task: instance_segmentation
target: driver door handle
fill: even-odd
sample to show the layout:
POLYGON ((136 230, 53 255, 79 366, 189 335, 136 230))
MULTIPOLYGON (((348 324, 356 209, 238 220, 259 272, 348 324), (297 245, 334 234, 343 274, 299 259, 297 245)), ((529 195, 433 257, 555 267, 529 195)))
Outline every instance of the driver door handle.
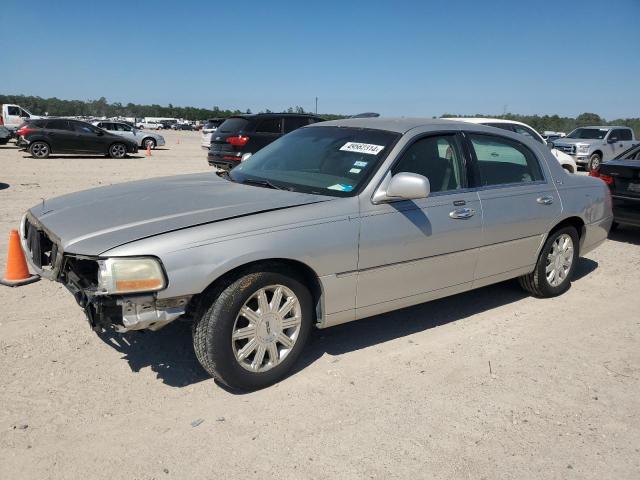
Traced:
POLYGON ((544 205, 551 205, 553 202, 553 197, 549 196, 543 196, 536 199, 537 203, 544 205))
POLYGON ((450 218, 455 219, 466 219, 470 218, 476 214, 475 210, 470 208, 462 208, 450 212, 449 214, 450 218))

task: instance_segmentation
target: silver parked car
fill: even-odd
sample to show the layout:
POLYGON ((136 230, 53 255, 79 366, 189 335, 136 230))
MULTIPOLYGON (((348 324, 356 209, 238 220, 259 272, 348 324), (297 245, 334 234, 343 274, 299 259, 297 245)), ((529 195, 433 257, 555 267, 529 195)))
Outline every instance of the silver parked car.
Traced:
POLYGON ((547 147, 515 133, 467 123, 441 120, 363 118, 318 123, 285 135, 221 177, 208 173, 147 180, 94 189, 47 200, 28 210, 21 224, 21 238, 31 266, 41 275, 61 282, 72 292, 94 328, 114 328, 120 331, 159 328, 180 317, 192 319, 195 354, 208 373, 230 386, 242 389, 262 388, 283 378, 297 359, 313 326, 324 328, 518 277, 523 288, 540 297, 556 296, 568 290, 578 257, 605 241, 612 222, 611 201, 605 183, 598 179, 566 174, 547 147))
POLYGON ((110 132, 137 142, 138 146, 145 149, 149 147, 154 150, 157 146, 165 146, 165 140, 163 136, 159 134, 140 130, 123 122, 109 121, 95 121, 93 124, 110 132))

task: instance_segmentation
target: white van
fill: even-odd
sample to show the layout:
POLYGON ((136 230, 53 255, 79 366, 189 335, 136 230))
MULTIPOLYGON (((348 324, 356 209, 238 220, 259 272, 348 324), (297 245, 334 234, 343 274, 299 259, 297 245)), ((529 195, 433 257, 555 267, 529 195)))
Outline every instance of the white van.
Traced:
POLYGON ((2 104, 2 109, 0 113, 0 125, 4 124, 7 129, 14 131, 27 119, 39 119, 43 117, 34 115, 18 105, 10 104, 2 104))

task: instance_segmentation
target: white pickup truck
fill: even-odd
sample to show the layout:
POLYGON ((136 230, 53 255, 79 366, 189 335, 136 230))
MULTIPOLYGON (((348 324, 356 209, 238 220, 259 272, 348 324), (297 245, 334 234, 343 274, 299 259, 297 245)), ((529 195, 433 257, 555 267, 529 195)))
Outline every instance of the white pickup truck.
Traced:
POLYGON ((39 119, 44 117, 31 114, 29 111, 18 105, 10 104, 2 104, 2 107, 0 115, 0 125, 4 124, 7 129, 14 133, 23 122, 28 119, 39 119))
POLYGON ((553 140, 553 147, 573 157, 577 164, 584 165, 589 170, 594 170, 598 168, 601 162, 615 158, 619 154, 637 144, 633 129, 623 126, 592 126, 588 127, 580 127, 574 130, 565 137, 553 140))

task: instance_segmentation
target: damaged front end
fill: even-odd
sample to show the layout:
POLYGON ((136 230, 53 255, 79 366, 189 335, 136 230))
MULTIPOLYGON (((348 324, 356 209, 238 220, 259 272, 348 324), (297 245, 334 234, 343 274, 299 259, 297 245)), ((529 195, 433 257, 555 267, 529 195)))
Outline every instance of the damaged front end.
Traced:
POLYGON ((84 256, 63 253, 61 241, 28 213, 21 223, 20 235, 24 252, 30 265, 40 276, 62 283, 73 295, 77 302, 83 309, 92 328, 96 330, 112 328, 119 332, 147 329, 156 330, 186 314, 191 296, 184 296, 166 299, 158 299, 156 292, 166 287, 166 275, 158 259, 150 258, 112 258, 84 256))

